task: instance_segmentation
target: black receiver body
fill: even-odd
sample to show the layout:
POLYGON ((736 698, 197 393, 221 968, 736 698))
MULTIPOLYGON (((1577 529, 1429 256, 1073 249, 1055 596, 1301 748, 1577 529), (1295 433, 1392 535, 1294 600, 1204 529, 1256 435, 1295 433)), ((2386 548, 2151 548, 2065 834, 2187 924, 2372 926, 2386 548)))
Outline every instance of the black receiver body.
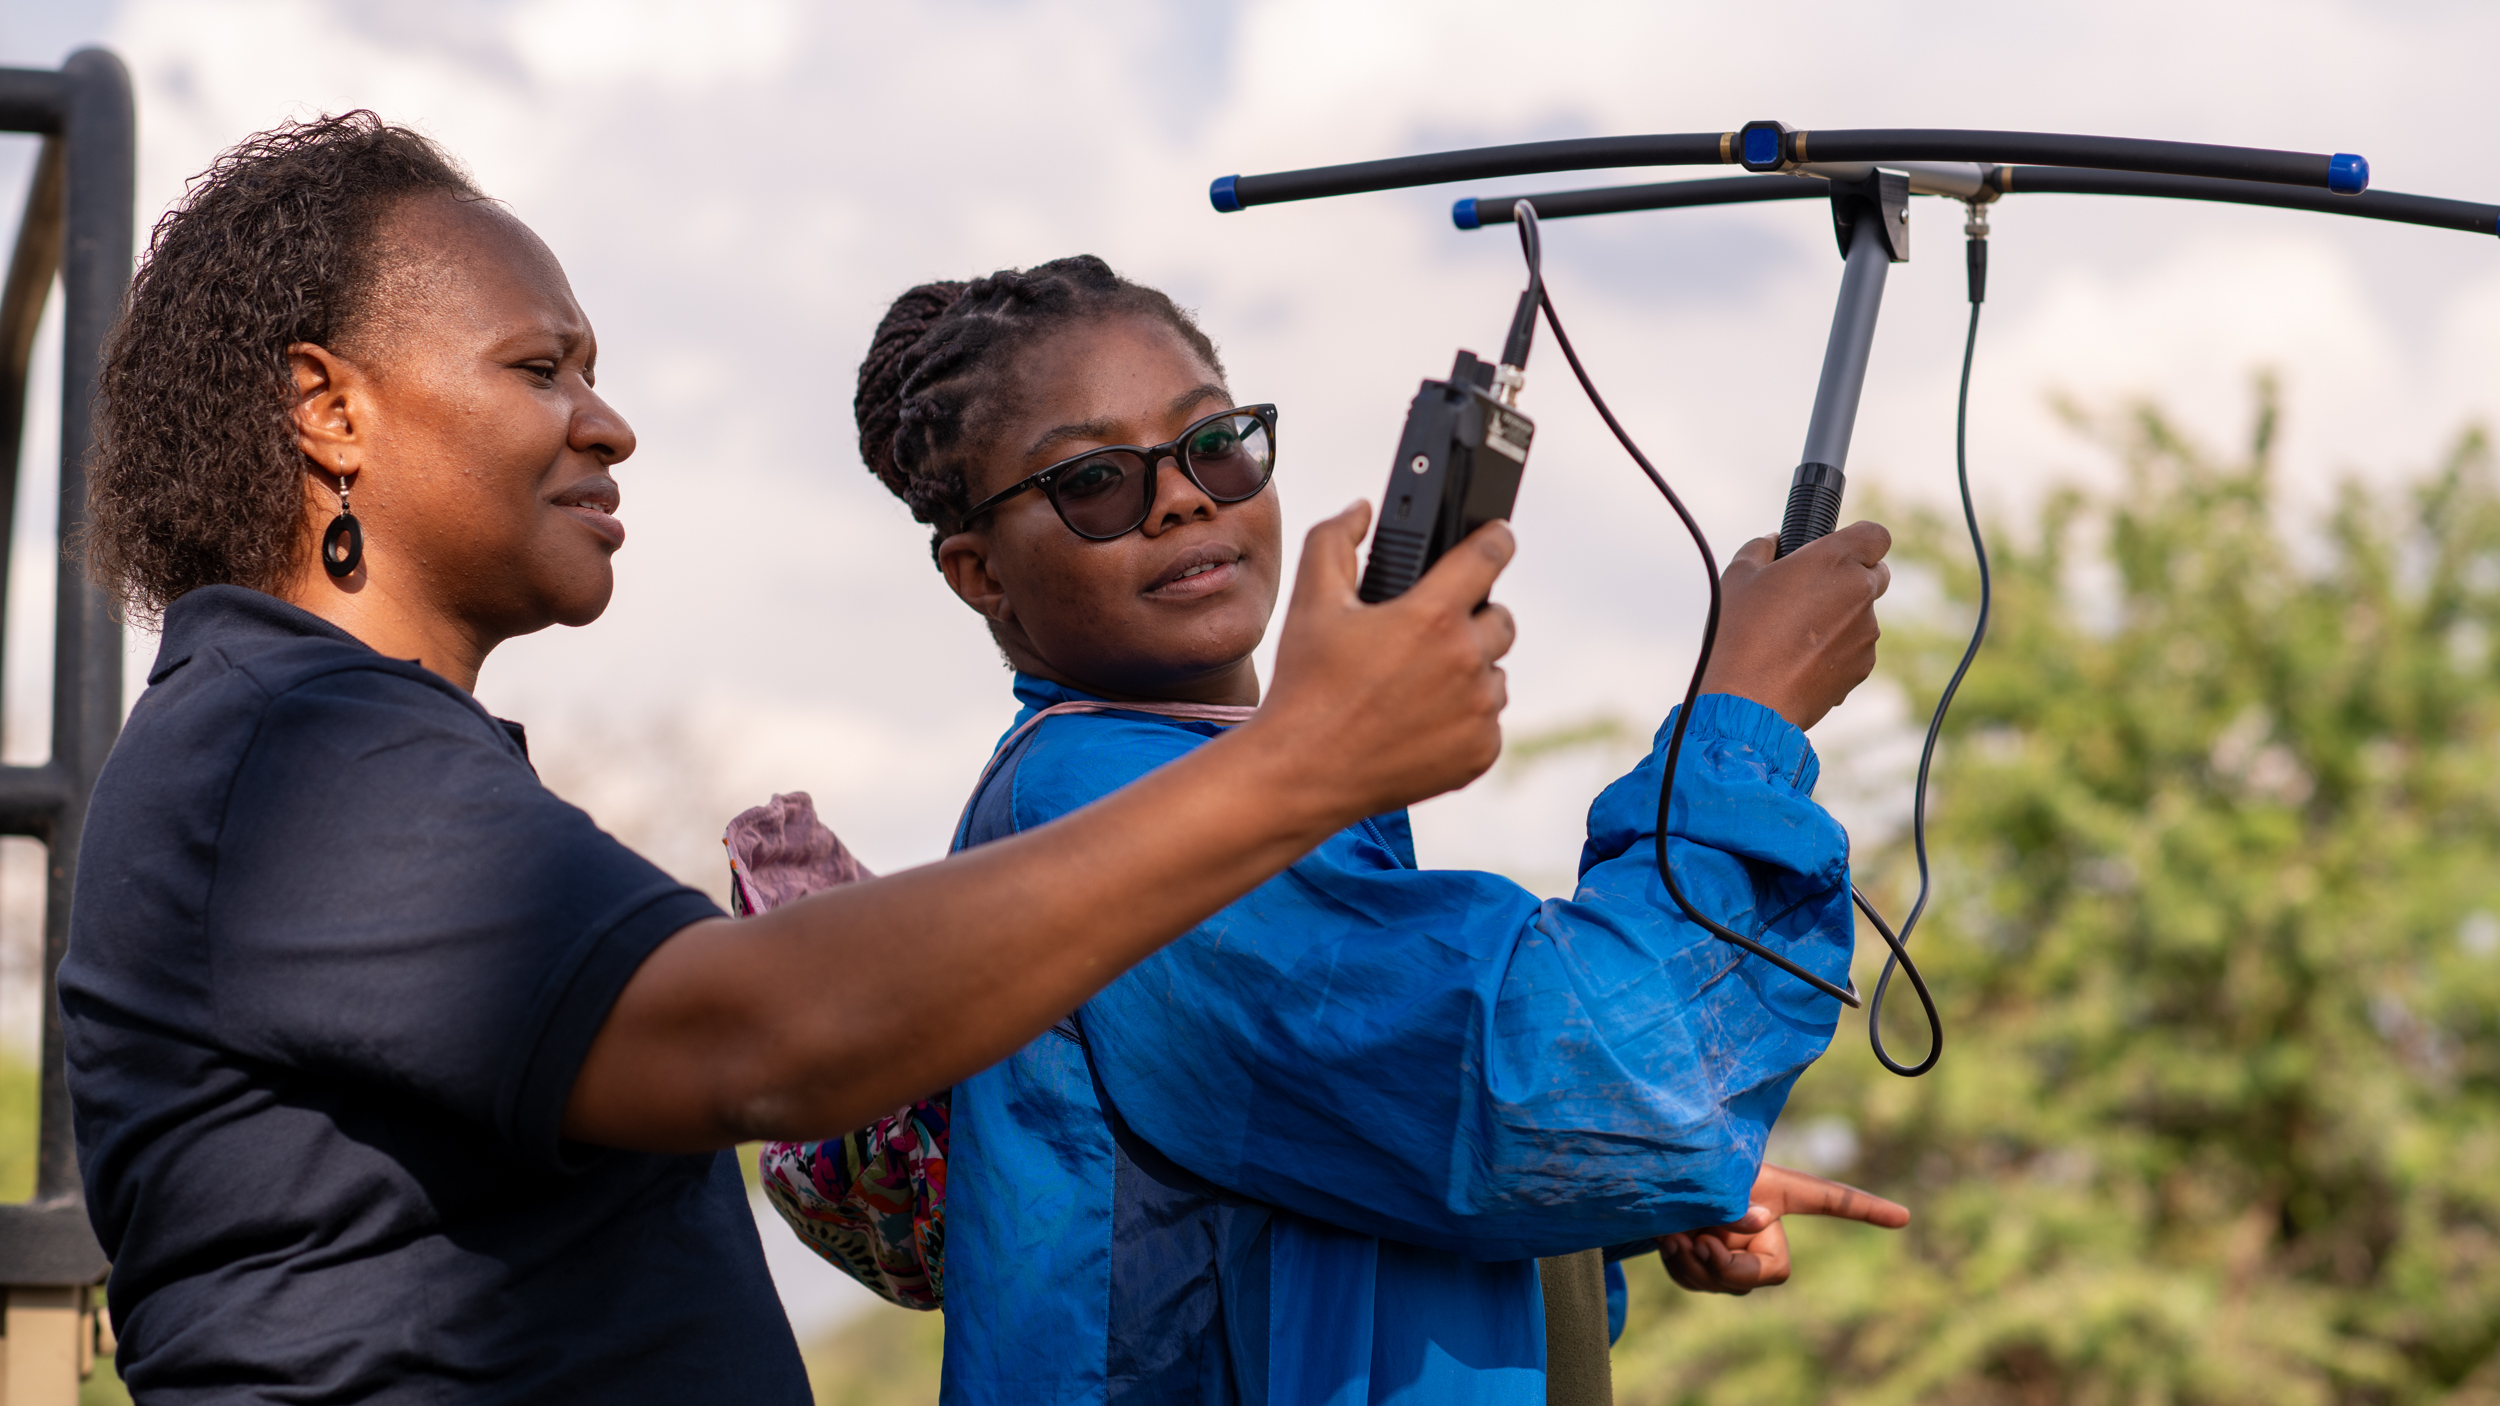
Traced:
POLYGON ((1445 551, 1485 523, 1510 517, 1533 434, 1533 423, 1493 395, 1496 367, 1461 350, 1447 381, 1425 381, 1412 403, 1381 505, 1380 518, 1358 594, 1364 602, 1377 603, 1405 593, 1445 551))

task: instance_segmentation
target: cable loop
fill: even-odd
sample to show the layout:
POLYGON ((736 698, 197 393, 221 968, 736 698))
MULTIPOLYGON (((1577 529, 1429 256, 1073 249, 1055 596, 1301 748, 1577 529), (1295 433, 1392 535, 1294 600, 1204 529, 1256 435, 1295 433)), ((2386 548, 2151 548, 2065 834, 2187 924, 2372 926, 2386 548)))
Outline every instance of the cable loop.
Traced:
POLYGON ((1922 748, 1913 807, 1913 843, 1920 880, 1918 894, 1907 920, 1897 935, 1861 890, 1851 884, 1850 900, 1876 929, 1889 950, 1872 999, 1862 1002, 1855 988, 1836 985, 1699 911, 1677 883, 1668 849, 1668 819, 1684 738, 1715 644, 1722 611, 1722 590, 1715 556, 1697 520, 1629 434, 1598 391, 1560 321, 1542 275, 1540 241, 1534 204, 1520 199, 1513 208, 1536 302, 1582 389, 1614 437, 1668 503, 1692 539, 1705 567, 1709 596, 1700 649, 1667 743, 1654 837, 1656 865, 1667 892, 1686 917, 1716 937, 1761 958, 1851 1008, 1867 1008, 1869 1042, 1880 1065, 1896 1075, 1914 1078, 1935 1068, 1944 1044, 1940 1013, 1906 944, 1932 899, 1932 876, 1925 835, 1926 796, 1933 759, 1946 715, 1985 638, 1992 604, 1992 577, 1970 489, 1967 462, 1967 429, 1970 382, 1982 299, 1976 282, 1962 361, 1956 419, 1956 470, 1961 504, 1977 562, 1980 587, 1979 614, 1968 644, 1933 713, 1922 748), (1879 1023, 1895 968, 1907 976, 1929 1026, 1931 1047, 1917 1064, 1903 1064, 1885 1047, 1879 1023))

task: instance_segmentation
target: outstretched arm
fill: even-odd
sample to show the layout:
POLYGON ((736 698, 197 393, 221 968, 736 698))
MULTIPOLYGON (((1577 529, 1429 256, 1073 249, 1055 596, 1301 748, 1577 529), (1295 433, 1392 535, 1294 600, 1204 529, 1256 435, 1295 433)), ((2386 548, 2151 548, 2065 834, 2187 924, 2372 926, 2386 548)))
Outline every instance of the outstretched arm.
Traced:
POLYGON ((749 920, 699 922, 665 941, 630 980, 596 1039, 574 1085, 563 1130, 574 1141, 655 1151, 703 1150, 757 1137, 803 1139, 838 1134, 1005 1057, 1161 945, 1287 867, 1332 833, 1358 820, 1467 783, 1496 760, 1512 621, 1504 608, 1483 603, 1514 548, 1507 526, 1491 524, 1454 549, 1407 595, 1375 607, 1357 601, 1357 552, 1369 511, 1359 504, 1311 531, 1281 638, 1275 682, 1257 718, 1109 796, 1040 829, 911 871, 830 891, 749 920))

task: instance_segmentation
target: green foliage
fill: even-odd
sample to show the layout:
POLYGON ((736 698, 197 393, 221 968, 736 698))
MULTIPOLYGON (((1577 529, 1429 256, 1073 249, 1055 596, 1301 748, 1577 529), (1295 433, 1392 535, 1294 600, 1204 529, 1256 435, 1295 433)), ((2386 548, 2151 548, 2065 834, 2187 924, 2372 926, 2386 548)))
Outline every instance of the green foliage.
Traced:
MULTIPOLYGON (((2349 484, 2318 534, 2279 523, 2269 469, 2276 414, 2268 385, 2245 460, 2217 463, 2146 405, 2100 423, 2072 415, 2125 465, 2122 492, 2054 496, 2025 537, 1995 540, 1996 624, 1948 729, 1930 813, 1940 895, 1914 942, 1948 1021, 1941 1068, 1914 1083, 1881 1073, 1853 1028, 1798 1088, 1791 1119, 1845 1119, 1856 1138, 1849 1178, 1914 1206, 1907 1232, 1795 1222, 1796 1282, 1740 1301, 1680 1295, 1649 1268, 1616 1364, 1624 1403, 2500 1403, 2500 800, 2500 491, 2485 441, 2470 433, 2427 481, 2393 494, 2349 484)), ((1917 699, 1933 699, 1961 648, 1952 622, 1887 631, 1885 666, 1917 699)), ((1977 582, 1958 532, 1930 515, 1903 532, 1899 559, 1937 572, 1966 629, 1977 582)), ((1898 849, 1872 865, 1887 911, 1905 909, 1914 875, 1898 849)), ((1913 1004, 1901 990, 1892 1047, 1923 1049, 1913 1004)))
POLYGON ((1551 757, 1588 748, 1633 748, 1636 760, 1639 750, 1647 741, 1645 733, 1617 714, 1600 714, 1540 731, 1507 735, 1504 740, 1502 760, 1514 776, 1551 757))

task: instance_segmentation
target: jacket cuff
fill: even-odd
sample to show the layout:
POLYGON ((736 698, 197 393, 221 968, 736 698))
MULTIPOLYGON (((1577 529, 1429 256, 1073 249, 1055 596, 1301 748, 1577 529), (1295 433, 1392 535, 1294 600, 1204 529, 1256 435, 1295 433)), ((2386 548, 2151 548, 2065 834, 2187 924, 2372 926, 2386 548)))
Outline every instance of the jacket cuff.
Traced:
MULTIPOLYGON (((1819 759, 1805 733, 1769 707, 1735 694, 1703 694, 1696 702, 1686 738, 1687 747, 1711 738, 1736 743, 1759 758, 1767 774, 1780 778, 1800 794, 1810 795, 1819 777, 1819 759)), ((1671 710, 1653 738, 1653 750, 1663 749, 1672 731, 1676 714, 1671 710)))

